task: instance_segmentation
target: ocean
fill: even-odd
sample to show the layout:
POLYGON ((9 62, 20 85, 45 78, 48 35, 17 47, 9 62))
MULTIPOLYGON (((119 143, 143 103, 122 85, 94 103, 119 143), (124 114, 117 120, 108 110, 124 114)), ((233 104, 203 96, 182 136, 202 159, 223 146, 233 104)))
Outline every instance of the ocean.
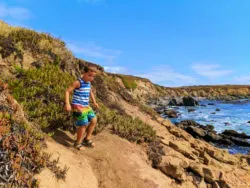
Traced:
MULTIPOLYGON (((242 132, 250 136, 250 123, 247 122, 250 121, 250 100, 231 101, 226 103, 221 101, 214 101, 204 100, 200 102, 200 106, 194 107, 173 107, 176 111, 180 113, 178 118, 172 118, 171 120, 173 123, 182 121, 183 120, 193 120, 203 125, 213 125, 215 129, 218 133, 222 132, 227 129, 235 130, 240 133, 242 132), (194 109, 196 111, 188 112, 189 109, 194 109), (214 105, 208 105, 212 103, 214 105)), ((233 147, 228 149, 230 153, 247 153, 250 149, 250 148, 238 147, 233 147)))

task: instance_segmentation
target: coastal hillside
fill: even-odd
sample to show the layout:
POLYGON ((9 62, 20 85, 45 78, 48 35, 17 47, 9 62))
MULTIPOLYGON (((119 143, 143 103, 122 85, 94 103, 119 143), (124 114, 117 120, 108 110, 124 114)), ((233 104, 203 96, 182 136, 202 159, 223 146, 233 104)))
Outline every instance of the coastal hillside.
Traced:
POLYGON ((250 85, 222 85, 200 86, 178 87, 173 88, 169 87, 164 87, 153 83, 149 80, 144 78, 139 78, 134 76, 126 75, 112 74, 108 74, 111 76, 116 78, 119 83, 123 83, 126 88, 130 90, 131 95, 138 100, 142 102, 146 102, 148 100, 153 98, 164 97, 170 98, 190 96, 198 98, 204 98, 212 100, 226 100, 249 99, 250 97, 250 85))
POLYGON ((146 105, 152 98, 193 96, 198 97, 228 97, 245 98, 249 96, 249 86, 213 86, 178 88, 167 88, 153 84, 148 79, 125 75, 107 73, 99 65, 74 57, 66 47, 64 42, 44 33, 40 33, 27 29, 10 26, 0 21, 0 146, 0 159, 5 162, 0 164, 0 186, 33 187, 99 187, 103 188, 122 187, 143 187, 147 188, 170 187, 202 187, 206 188, 221 187, 250 187, 250 155, 230 155, 227 150, 218 148, 211 144, 196 138, 184 130, 176 126, 156 113, 153 109, 146 105), (96 148, 77 151, 72 147, 76 135, 70 114, 63 110, 65 88, 78 77, 81 69, 88 64, 96 65, 99 71, 92 85, 100 108, 95 110, 98 117, 98 124, 95 130, 94 140, 96 144, 96 148))

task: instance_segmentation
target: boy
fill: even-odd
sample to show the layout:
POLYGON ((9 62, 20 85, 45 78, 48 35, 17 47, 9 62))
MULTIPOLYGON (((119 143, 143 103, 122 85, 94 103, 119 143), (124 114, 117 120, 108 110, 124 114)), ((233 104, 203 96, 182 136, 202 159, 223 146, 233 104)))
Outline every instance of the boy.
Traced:
POLYGON ((90 147, 94 147, 94 143, 91 140, 92 133, 96 125, 97 121, 96 115, 92 109, 89 105, 89 97, 91 97, 95 107, 98 108, 98 104, 97 104, 93 93, 91 90, 91 86, 90 82, 93 81, 94 78, 97 72, 96 68, 93 66, 87 66, 89 67, 84 67, 84 70, 79 79, 69 86, 65 93, 65 110, 67 111, 71 111, 73 107, 73 116, 76 121, 77 131, 77 139, 74 145, 75 148, 79 149, 84 145, 90 147), (73 90, 73 95, 72 102, 70 105, 69 98, 70 94, 72 93, 73 90), (88 126, 87 132, 85 137, 83 140, 83 134, 84 134, 87 127, 88 126), (72 103, 72 108, 71 106, 72 103))

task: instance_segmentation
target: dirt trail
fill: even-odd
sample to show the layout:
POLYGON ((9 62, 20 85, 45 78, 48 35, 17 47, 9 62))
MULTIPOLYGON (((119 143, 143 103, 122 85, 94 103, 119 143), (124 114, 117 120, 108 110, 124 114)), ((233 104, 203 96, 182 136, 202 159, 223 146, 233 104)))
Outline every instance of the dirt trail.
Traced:
MULTIPOLYGON (((52 173, 47 169, 44 170, 37 176, 40 181, 40 188, 64 188, 68 187, 75 188, 73 187, 93 188, 97 187, 104 188, 117 188, 115 187, 124 188, 157 188, 174 187, 174 181, 157 170, 152 168, 142 147, 132 143, 115 135, 113 135, 107 131, 105 131, 93 138, 97 146, 93 149, 85 148, 81 151, 77 151, 71 147, 72 143, 72 135, 68 133, 60 133, 61 140, 65 139, 64 146, 50 138, 47 142, 48 146, 47 151, 53 153, 53 157, 60 156, 60 165, 62 166, 66 165, 70 167, 65 181, 57 181, 52 173)), ((58 135, 54 136, 58 138, 58 135)))
POLYGON ((84 187, 97 188, 98 186, 98 182, 96 177, 87 159, 83 157, 82 157, 75 152, 68 148, 58 143, 51 139, 50 138, 47 142, 48 149, 47 147, 46 151, 50 153, 51 153, 53 158, 55 158, 60 157, 59 164, 62 168, 66 165, 70 168, 67 173, 66 179, 65 181, 59 180, 61 181, 57 181, 54 174, 49 170, 48 169, 44 169, 37 177, 39 179, 41 188, 70 188, 68 187, 77 188, 84 187))

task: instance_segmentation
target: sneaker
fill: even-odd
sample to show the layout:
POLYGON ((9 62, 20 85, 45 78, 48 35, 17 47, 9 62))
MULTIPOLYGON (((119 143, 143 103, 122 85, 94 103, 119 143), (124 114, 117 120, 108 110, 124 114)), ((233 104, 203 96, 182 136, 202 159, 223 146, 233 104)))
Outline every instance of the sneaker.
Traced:
POLYGON ((75 142, 74 144, 74 148, 78 149, 79 151, 81 149, 82 145, 83 144, 79 144, 75 142))
POLYGON ((82 142, 82 145, 90 148, 93 148, 95 145, 92 140, 88 140, 84 139, 82 142))

